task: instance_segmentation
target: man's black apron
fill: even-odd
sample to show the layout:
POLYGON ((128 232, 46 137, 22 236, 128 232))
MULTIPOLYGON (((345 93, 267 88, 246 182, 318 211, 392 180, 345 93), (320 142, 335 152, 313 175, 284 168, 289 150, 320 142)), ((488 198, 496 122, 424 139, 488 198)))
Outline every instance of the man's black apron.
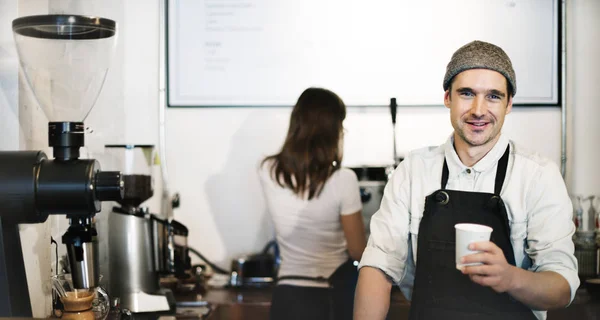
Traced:
POLYGON ((450 319, 464 320, 477 319, 486 319, 535 320, 536 318, 530 309, 506 293, 497 293, 492 289, 472 282, 469 277, 456 269, 455 250, 455 223, 475 223, 493 227, 491 241, 501 248, 509 264, 515 265, 514 251, 510 239, 510 226, 505 206, 500 196, 508 164, 509 146, 497 165, 494 193, 466 192, 445 189, 449 174, 447 163, 444 159, 441 188, 426 197, 424 213, 419 227, 416 273, 409 320, 450 319))
POLYGON ((282 296, 274 297, 282 306, 272 310, 270 318, 274 320, 285 319, 307 319, 306 315, 310 315, 311 320, 351 320, 353 315, 354 295, 358 277, 358 271, 352 260, 348 260, 337 268, 329 278, 317 277, 319 278, 300 276, 285 276, 278 278, 278 281, 285 280, 305 280, 328 283, 330 288, 312 288, 287 286, 286 290, 274 290, 274 294, 278 294, 282 296), (321 297, 317 304, 313 303, 315 296, 301 299, 311 290, 321 297), (296 306, 300 306, 303 310, 296 312, 290 316, 290 310, 296 306), (321 295, 316 290, 327 291, 325 294, 321 295))

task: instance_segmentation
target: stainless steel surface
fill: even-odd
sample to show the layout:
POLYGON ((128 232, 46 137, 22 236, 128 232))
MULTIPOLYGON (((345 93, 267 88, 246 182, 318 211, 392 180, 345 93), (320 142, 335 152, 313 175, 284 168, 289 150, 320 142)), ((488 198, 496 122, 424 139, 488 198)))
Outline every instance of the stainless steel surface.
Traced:
POLYGON ((93 288, 99 286, 99 261, 98 242, 96 240, 91 242, 85 242, 81 245, 81 249, 73 245, 66 245, 71 269, 74 288, 93 288), (76 251, 83 249, 83 259, 79 262, 77 258, 78 255, 76 251))
POLYGON ((151 220, 152 226, 152 237, 154 256, 154 266, 156 271, 160 273, 166 273, 173 272, 173 267, 169 264, 168 249, 168 226, 166 221, 159 218, 154 215, 151 220))
POLYGON ((189 250, 187 244, 187 240, 189 232, 187 227, 176 220, 170 220, 167 224, 167 241, 165 245, 166 247, 166 263, 170 273, 177 275, 182 275, 187 270, 191 268, 191 262, 189 256, 189 250))
POLYGON ((154 261, 152 241, 152 224, 149 218, 112 212, 109 217, 109 250, 110 254, 109 269, 111 274, 110 291, 112 297, 119 297, 123 307, 135 312, 143 312, 168 310, 167 298, 159 292, 159 278, 154 266, 154 261))
POLYGON ((170 221, 164 220, 152 214, 151 222, 152 226, 152 237, 154 257, 154 262, 155 270, 162 274, 173 274, 184 269, 187 255, 187 236, 178 233, 177 227, 182 225, 174 220, 170 221))

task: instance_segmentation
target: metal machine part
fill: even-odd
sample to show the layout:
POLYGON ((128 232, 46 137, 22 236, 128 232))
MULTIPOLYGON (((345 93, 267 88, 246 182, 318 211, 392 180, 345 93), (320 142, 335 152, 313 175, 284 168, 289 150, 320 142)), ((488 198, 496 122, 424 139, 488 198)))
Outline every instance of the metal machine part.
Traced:
POLYGON ((260 253, 245 255, 231 261, 231 268, 229 285, 233 287, 266 287, 274 284, 279 270, 281 259, 277 242, 274 239, 266 244, 260 253))
POLYGON ((97 230, 91 225, 90 219, 85 218, 83 219, 75 219, 78 221, 71 221, 70 226, 62 238, 63 243, 67 246, 67 252, 71 270, 73 284, 75 288, 93 288, 98 286, 100 277, 99 271, 99 254, 98 249, 97 230))
POLYGON ((167 219, 162 219, 155 215, 150 215, 152 227, 152 242, 154 250, 154 266, 156 271, 162 275, 172 274, 178 277, 185 277, 187 270, 191 269, 191 261, 189 255, 189 250, 187 242, 188 232, 188 228, 179 222, 175 220, 168 221, 167 219))
POLYGON ((173 270, 171 271, 178 277, 186 277, 186 270, 191 269, 191 260, 189 256, 188 241, 188 236, 189 232, 187 227, 181 223, 175 220, 171 220, 169 223, 169 247, 172 247, 173 270))
MULTIPOLYGON (((181 277, 185 272, 191 268, 191 262, 189 258, 189 250, 187 246, 187 241, 188 229, 182 224, 174 220, 170 222, 168 217, 164 219, 155 214, 151 214, 150 218, 152 222, 152 242, 154 254, 154 266, 156 270, 161 276, 168 275, 175 275, 181 277), (181 265, 179 258, 184 252, 184 262, 190 262, 185 265, 181 265), (182 247, 181 243, 184 243, 184 247, 182 247)), ((179 205, 179 196, 177 193, 172 200, 174 209, 179 205)))
POLYGON ((100 211, 100 202, 118 199, 122 196, 123 188, 120 172, 102 172, 97 161, 89 159, 74 159, 67 161, 49 160, 43 151, 0 151, 0 196, 1 212, 0 216, 4 223, 18 224, 23 223, 40 223, 46 221, 49 214, 64 214, 70 217, 90 217, 100 211))
POLYGON ((49 145, 53 147, 54 161, 44 161, 38 175, 37 200, 37 207, 51 214, 66 214, 70 221, 70 226, 62 238, 62 242, 67 246, 67 250, 74 288, 92 288, 99 285, 99 259, 97 233, 91 222, 91 217, 101 210, 100 202, 108 200, 120 200, 123 196, 124 184, 121 172, 101 172, 97 160, 79 159, 79 150, 84 144, 84 127, 82 122, 49 122, 49 145), (59 197, 62 201, 56 201, 59 197))
POLYGON ((89 288, 97 285, 98 273, 97 242, 95 234, 77 238, 76 242, 71 240, 72 228, 81 228, 96 233, 89 221, 100 209, 100 201, 117 200, 122 196, 123 182, 119 172, 100 172, 98 161, 73 159, 67 161, 55 160, 48 160, 42 151, 2 151, 0 155, 0 222, 2 229, 0 248, 0 316, 9 316, 16 315, 31 316, 31 309, 18 227, 22 223, 44 223, 50 214, 64 214, 71 219, 71 226, 63 238, 63 242, 67 247, 74 283, 77 288, 89 288))
POLYGON ((70 220, 70 226, 62 241, 67 245, 75 288, 88 288, 98 285, 98 275, 97 240, 92 218, 100 209, 100 201, 116 201, 123 197, 123 182, 120 172, 101 172, 98 162, 92 159, 79 160, 79 150, 84 144, 84 126, 82 122, 93 107, 105 79, 115 42, 116 25, 114 21, 97 17, 70 15, 43 15, 17 18, 11 23, 21 68, 27 82, 37 101, 50 121, 48 128, 48 144, 53 148, 54 160, 49 160, 42 151, 0 151, 0 317, 31 317, 32 313, 18 226, 23 223, 43 223, 50 214, 65 214, 70 220))
POLYGON ((141 204, 153 196, 154 192, 154 183, 152 173, 152 167, 155 155, 154 145, 116 144, 105 145, 106 154, 112 157, 115 162, 120 164, 118 168, 123 174, 124 186, 124 193, 123 198, 117 201, 125 211, 130 211, 134 213, 141 204))
POLYGON ((100 202, 105 201, 119 199, 123 190, 121 172, 101 172, 98 161, 87 159, 74 159, 69 161, 42 161, 39 166, 39 170, 37 174, 36 193, 36 206, 43 214, 64 214, 68 217, 90 217, 100 211, 100 202), (61 201, 57 201, 60 197, 61 201))
POLYGON ((149 209, 139 206, 154 194, 152 171, 155 154, 153 145, 122 145, 106 145, 106 154, 112 157, 122 170, 124 179, 124 197, 119 201, 120 207, 114 207, 113 212, 109 217, 109 231, 111 235, 109 242, 109 269, 111 274, 110 291, 114 296, 120 298, 122 306, 134 313, 172 311, 175 306, 172 291, 160 288, 160 274, 176 274, 175 248, 173 240, 173 227, 169 221, 149 213, 149 209))
POLYGON ((18 226, 19 223, 38 223, 47 220, 47 214, 36 211, 35 198, 35 179, 36 173, 39 169, 39 165, 46 157, 44 152, 0 152, 0 295, 0 316, 32 316, 21 243, 18 226))
POLYGON ((390 108, 392 123, 393 145, 393 162, 385 168, 386 179, 390 179, 395 169, 398 165, 401 160, 400 159, 397 154, 396 130, 397 103, 396 98, 390 98, 390 108))
POLYGON ((167 311, 173 308, 172 292, 160 289, 158 272, 154 267, 154 255, 152 243, 153 222, 148 215, 144 216, 114 212, 109 216, 109 228, 111 236, 109 240, 109 249, 110 253, 109 268, 111 274, 110 291, 113 296, 120 298, 122 306, 135 313, 146 312, 167 311))
POLYGON ((273 255, 265 253, 260 253, 258 254, 246 255, 233 260, 231 264, 231 275, 229 285, 233 287, 260 287, 269 286, 273 284, 277 274, 275 257, 273 255))
POLYGON ((47 159, 46 155, 41 151, 0 151, 0 221, 5 225, 9 224, 14 225, 21 223, 37 223, 44 222, 48 216, 48 212, 42 212, 37 209, 36 196, 37 183, 36 178, 41 167, 41 163, 47 159))
POLYGON ((174 261, 170 259, 169 244, 169 230, 168 221, 160 218, 155 215, 150 215, 150 218, 152 226, 152 246, 154 250, 154 266, 156 271, 161 274, 175 273, 174 265, 174 261))
POLYGON ((395 168, 399 163, 400 162, 397 154, 396 133, 396 123, 397 107, 397 103, 396 98, 391 98, 390 101, 390 109, 392 122, 393 142, 393 155, 394 161, 393 168, 395 168))

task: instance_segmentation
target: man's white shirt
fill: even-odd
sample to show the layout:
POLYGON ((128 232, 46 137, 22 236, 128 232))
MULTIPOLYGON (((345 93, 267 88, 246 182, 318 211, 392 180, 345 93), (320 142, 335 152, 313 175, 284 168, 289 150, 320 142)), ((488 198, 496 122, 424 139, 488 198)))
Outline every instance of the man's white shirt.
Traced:
MULTIPOLYGON (((538 154, 529 152, 502 135, 489 153, 472 167, 465 166, 460 160, 454 148, 452 135, 444 145, 415 150, 399 164, 386 186, 380 208, 371 218, 371 235, 359 266, 370 266, 378 268, 389 276, 410 300, 412 293, 415 267, 417 263, 417 242, 420 222, 424 209, 425 197, 441 188, 442 169, 445 156, 450 176, 446 188, 452 190, 493 193, 498 161, 510 143, 510 155, 505 179, 500 195, 506 206, 511 232, 510 238, 514 249, 516 266, 533 271, 553 271, 562 275, 568 282, 571 288, 571 302, 579 285, 579 281, 572 237, 575 229, 572 219, 572 205, 563 180, 556 164, 538 154)), ((546 319, 546 311, 533 311, 538 319, 546 319)))

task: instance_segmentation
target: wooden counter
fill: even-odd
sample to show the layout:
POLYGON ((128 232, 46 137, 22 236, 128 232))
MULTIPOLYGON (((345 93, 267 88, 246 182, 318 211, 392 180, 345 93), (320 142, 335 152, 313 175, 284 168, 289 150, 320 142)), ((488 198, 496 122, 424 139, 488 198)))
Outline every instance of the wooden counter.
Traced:
MULTIPOLYGON (((271 300, 272 288, 259 288, 251 289, 230 288, 226 289, 213 289, 208 291, 204 297, 205 300, 215 307, 213 312, 209 315, 208 319, 215 320, 232 319, 230 320, 245 319, 251 320, 258 319, 268 319, 271 300)), ((394 319, 408 319, 409 303, 399 291, 394 290, 390 307, 389 318, 394 319)))
POLYGON ((563 320, 596 319, 600 319, 600 299, 595 299, 591 298, 587 291, 581 287, 577 292, 574 300, 570 306, 566 308, 553 310, 549 311, 547 320, 563 320))
MULTIPOLYGON (((206 319, 212 320, 247 320, 268 319, 272 292, 272 288, 250 288, 246 289, 238 288, 227 288, 223 289, 211 289, 200 298, 212 305, 212 310, 206 319)), ((580 289, 577 293, 576 297, 572 304, 568 308, 556 310, 552 310, 548 312, 548 320, 569 320, 600 319, 600 300, 592 300, 584 289, 580 289)), ((387 318, 397 320, 408 319, 410 304, 395 286, 391 298, 390 310, 387 318)))

